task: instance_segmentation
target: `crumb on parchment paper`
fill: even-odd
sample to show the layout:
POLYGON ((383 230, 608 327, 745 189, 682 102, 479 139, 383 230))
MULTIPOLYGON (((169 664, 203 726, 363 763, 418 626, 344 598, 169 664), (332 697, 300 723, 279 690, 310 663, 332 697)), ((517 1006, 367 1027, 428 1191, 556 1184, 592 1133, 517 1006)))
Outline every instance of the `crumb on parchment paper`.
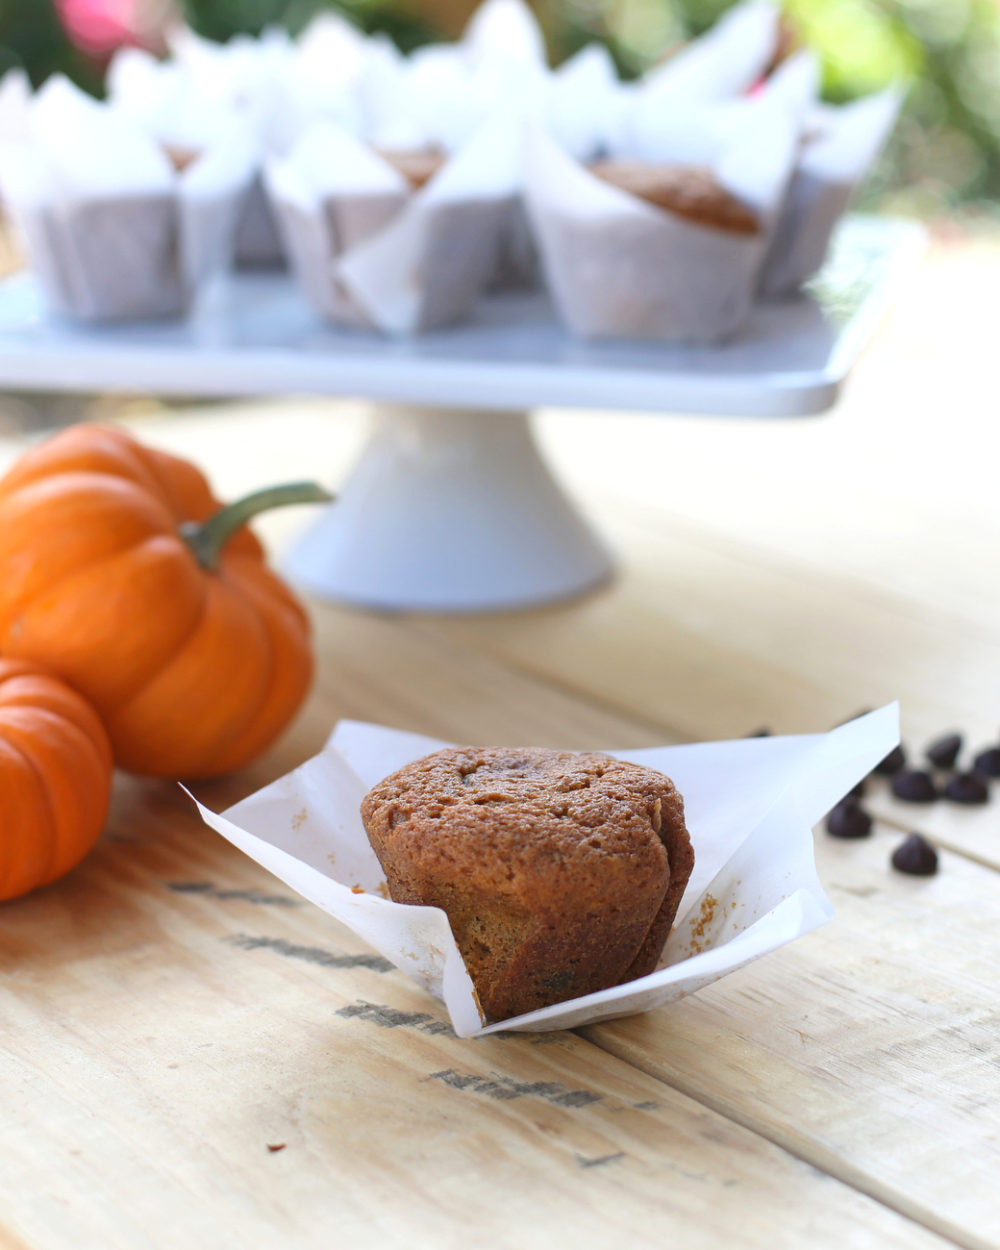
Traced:
POLYGON ((690 948, 693 954, 702 953, 707 947, 707 934, 715 919, 716 910, 719 901, 710 893, 706 893, 702 900, 699 915, 691 920, 691 929, 690 948))

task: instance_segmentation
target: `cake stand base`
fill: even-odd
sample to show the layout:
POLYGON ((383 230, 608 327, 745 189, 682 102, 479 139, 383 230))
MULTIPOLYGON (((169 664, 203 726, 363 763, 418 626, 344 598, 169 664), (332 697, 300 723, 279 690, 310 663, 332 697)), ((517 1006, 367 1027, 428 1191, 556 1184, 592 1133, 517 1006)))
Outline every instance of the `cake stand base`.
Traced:
POLYGON ((553 477, 540 455, 525 413, 383 405, 376 408, 373 433, 336 501, 293 547, 284 565, 292 580, 319 597, 370 608, 453 613, 508 610, 564 600, 596 587, 611 576, 612 560, 553 477))

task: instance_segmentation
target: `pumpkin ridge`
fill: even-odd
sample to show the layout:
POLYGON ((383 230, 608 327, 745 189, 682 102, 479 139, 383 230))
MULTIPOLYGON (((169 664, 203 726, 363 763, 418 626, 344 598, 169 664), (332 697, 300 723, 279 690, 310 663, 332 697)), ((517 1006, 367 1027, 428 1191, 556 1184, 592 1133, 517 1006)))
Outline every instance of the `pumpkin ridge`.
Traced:
MULTIPOLYGON (((185 666, 185 654, 194 644, 194 636, 204 623, 213 595, 220 597, 226 605, 225 614, 236 612, 241 618, 241 629, 245 646, 250 636, 246 631, 252 629, 261 652, 259 665, 242 666, 248 677, 254 701, 252 705, 241 700, 238 716, 230 727, 216 730, 218 736, 202 745, 202 755, 213 761, 230 750, 230 744, 245 734, 247 725, 266 702, 274 669, 273 647, 268 629, 252 599, 239 593, 231 584, 220 578, 213 578, 195 629, 182 647, 163 660, 149 680, 133 692, 126 701, 118 703, 109 715, 107 728, 116 742, 126 741, 125 728, 128 720, 138 712, 136 705, 149 699, 151 686, 162 683, 167 687, 179 680, 186 684, 185 676, 170 671, 175 664, 185 666)), ((195 767, 173 765, 166 773, 162 764, 137 768, 135 758, 128 749, 118 748, 123 767, 153 775, 175 775, 195 779, 218 774, 214 764, 202 771, 195 767)), ((206 670, 206 677, 200 684, 205 686, 214 681, 214 655, 210 653, 203 657, 199 667, 206 670)), ((148 712, 140 707, 139 717, 148 716, 148 712)), ((221 691, 220 698, 224 702, 229 691, 221 691)))
MULTIPOLYGON (((207 477, 194 465, 189 462, 185 466, 192 482, 197 482, 199 490, 204 492, 205 508, 199 507, 194 510, 205 515, 187 516, 191 506, 183 507, 177 496, 182 492, 169 480, 166 469, 185 465, 181 459, 159 449, 148 448, 137 442, 133 445, 147 473, 155 482, 157 491, 162 496, 176 523, 187 521, 202 521, 223 505, 215 496, 207 477)), ((187 500, 188 506, 193 501, 187 500)))
POLYGON ((0 727, 8 711, 40 709, 68 724, 72 724, 96 748, 99 741, 101 758, 104 766, 112 766, 112 754, 105 730, 99 716, 91 704, 70 685, 58 677, 26 662, 0 659, 0 727), (25 685, 23 693, 17 688, 12 694, 11 687, 25 685), (21 671, 3 672, 5 668, 15 669, 18 665, 21 671))
MULTIPOLYGON (((36 658, 30 651, 22 651, 13 628, 19 619, 33 611, 42 612, 48 603, 57 603, 66 597, 73 598, 69 589, 75 581, 82 587, 105 576, 107 567, 116 561, 131 560, 145 548, 163 548, 164 560, 172 554, 188 559, 183 541, 166 534, 151 534, 146 539, 84 569, 77 569, 74 573, 51 584, 21 607, 16 617, 8 623, 4 632, 11 651, 30 660, 36 658)), ((141 674, 127 687, 123 686, 115 699, 134 697, 178 651, 196 630, 204 612, 206 597, 204 584, 200 580, 194 583, 198 586, 197 606, 189 623, 173 642, 171 648, 144 661, 141 674)), ((56 675, 79 691, 101 711, 104 699, 63 661, 54 671, 56 675)))
MULTIPOLYGON (((18 897, 32 889, 37 875, 31 870, 36 864, 26 866, 18 853, 22 848, 21 842, 14 843, 8 829, 4 828, 5 840, 0 846, 6 853, 0 856, 0 901, 18 897)), ((11 771, 34 780, 34 797, 40 801, 40 793, 45 787, 39 783, 37 771, 30 768, 23 759, 23 753, 11 744, 0 738, 0 778, 8 782, 11 771)), ((37 823, 30 826, 40 837, 44 835, 45 806, 41 803, 37 823)), ((24 823, 22 819, 20 834, 24 834, 24 823)), ((9 802, 9 794, 5 794, 5 802, 9 802)))
MULTIPOLYGON (((152 528, 138 543, 131 535, 121 543, 121 545, 110 548, 88 564, 85 571, 89 574, 111 561, 155 538, 164 536, 161 531, 152 528)), ((15 617, 29 608, 38 595, 50 593, 84 571, 78 565, 67 569, 61 574, 46 582, 44 588, 19 599, 12 608, 11 615, 15 617)), ((0 500, 0 523, 2 523, 4 506, 17 500, 21 492, 19 488, 0 500)), ((34 479, 24 484, 25 491, 37 486, 47 486, 57 479, 34 479)), ((169 519, 171 536, 176 532, 176 525, 166 508, 165 514, 169 519)), ((183 541, 177 534, 177 541, 184 547, 183 541)), ((95 475, 93 477, 109 477, 110 475, 95 475)), ((118 481, 128 481, 128 479, 114 479, 118 481)))
POLYGON ((299 598, 277 575, 266 563, 260 562, 242 553, 235 552, 224 555, 217 572, 221 576, 239 582, 242 587, 249 585, 255 595, 259 594, 267 600, 280 599, 282 607, 289 610, 307 634, 311 633, 311 620, 299 598))
MULTIPOLYGON (((73 745, 73 752, 78 755, 85 751, 90 756, 86 766, 94 779, 99 779, 104 773, 104 763, 96 745, 76 723, 44 707, 15 707, 0 710, 0 724, 15 731, 19 737, 12 745, 30 764, 41 783, 52 832, 49 854, 44 872, 39 875, 38 886, 47 884, 63 875, 80 861, 82 854, 74 859, 73 830, 66 827, 52 801, 42 765, 32 754, 32 721, 47 721, 54 732, 53 751, 58 754, 63 754, 74 740, 83 745, 73 745), (21 744, 26 737, 29 745, 27 749, 21 744)), ((6 732, 3 739, 11 746, 11 736, 6 732)), ((106 820, 107 810, 106 804, 101 823, 106 820)))
MULTIPOLYGON (((23 748, 19 743, 12 742, 5 735, 4 743, 14 754, 20 757, 35 777, 42 797, 42 804, 48 816, 48 852, 46 858, 44 874, 36 874, 36 879, 39 883, 48 882, 51 878, 58 838, 55 816, 47 782, 44 773, 37 763, 23 748)), ((9 887, 9 876, 0 882, 0 898, 8 897, 5 892, 9 887)))
MULTIPOLYGON (((277 602, 269 593, 267 586, 258 586, 256 577, 246 578, 241 587, 242 593, 252 604, 268 640, 271 659, 270 679, 265 689, 265 695, 255 710, 254 718, 247 721, 242 732, 230 742, 218 762, 220 772, 235 771, 271 745, 288 723, 290 714, 287 709, 276 717, 270 706, 277 701, 279 710, 286 701, 284 684, 274 680, 275 674, 282 676, 283 660, 293 659, 299 654, 303 641, 307 644, 310 630, 309 620, 294 597, 287 591, 287 597, 277 602), (266 732, 261 736, 261 721, 266 724, 266 732)), ((307 676, 303 688, 297 691, 292 702, 292 711, 299 706, 312 678, 313 666, 310 655, 307 676)), ((272 578, 270 571, 263 565, 262 571, 272 578)))
POLYGON ((131 483, 141 489, 156 494, 159 484, 152 476, 141 458, 135 454, 136 440, 117 427, 103 423, 74 426, 60 432, 47 441, 28 449, 7 473, 0 484, 0 501, 30 485, 72 474, 84 474, 110 477, 131 483), (112 455, 105 452, 96 459, 106 461, 95 466, 93 453, 86 443, 97 433, 111 443, 112 455))

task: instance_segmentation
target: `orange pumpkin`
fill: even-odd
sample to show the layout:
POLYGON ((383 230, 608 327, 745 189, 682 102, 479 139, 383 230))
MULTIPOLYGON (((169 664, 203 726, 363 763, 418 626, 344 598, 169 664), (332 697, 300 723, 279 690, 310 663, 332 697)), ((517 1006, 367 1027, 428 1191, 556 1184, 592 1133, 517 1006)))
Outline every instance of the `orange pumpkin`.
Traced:
POLYGON ((292 718, 308 690, 313 669, 308 619, 298 600, 266 566, 261 545, 242 522, 266 505, 329 498, 311 483, 264 492, 223 509, 199 470, 187 461, 142 445, 118 428, 81 424, 25 453, 0 483, 0 654, 43 662, 86 696, 102 716, 120 766, 135 772, 166 777, 212 777, 240 768, 264 750, 292 718))
POLYGON ((0 901, 14 898, 63 876, 85 856, 99 837, 107 816, 113 766, 111 745, 95 711, 77 693, 39 666, 23 661, 0 659, 0 901))

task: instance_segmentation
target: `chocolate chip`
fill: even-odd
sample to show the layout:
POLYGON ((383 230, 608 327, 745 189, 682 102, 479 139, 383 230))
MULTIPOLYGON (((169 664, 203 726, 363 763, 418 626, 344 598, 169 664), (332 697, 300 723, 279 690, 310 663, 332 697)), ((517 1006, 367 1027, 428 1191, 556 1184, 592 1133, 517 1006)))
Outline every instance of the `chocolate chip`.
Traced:
POLYGON ((832 809, 827 818, 826 825, 827 831, 830 835, 838 838, 853 839, 869 836, 872 830, 872 818, 853 798, 847 797, 832 809))
POLYGON ((899 871, 910 875, 927 876, 936 874, 938 866, 938 856, 933 846, 920 835, 913 833, 893 852, 891 859, 892 866, 899 871))
POLYGON ((990 747, 979 752, 976 756, 974 762, 974 770, 981 775, 992 777, 1000 777, 1000 747, 990 747))
POLYGON ((848 793, 848 797, 856 798, 860 798, 864 796, 867 790, 865 779, 861 779, 848 793))
POLYGON ((944 794, 947 799, 960 804, 969 805, 979 805, 987 803, 989 798, 989 789, 986 780, 975 772, 957 773, 949 779, 944 789, 944 794))
POLYGON ((893 795, 902 800, 915 803, 927 803, 932 802, 939 797, 937 788, 929 772, 917 769, 903 768, 893 774, 891 788, 893 795))
POLYGON ((906 753, 901 744, 895 748, 873 769, 874 773, 887 776, 895 774, 906 765, 906 753))
POLYGON ((954 732, 942 736, 932 742, 927 748, 925 753, 928 760, 934 767, 941 769, 953 769, 963 744, 963 738, 960 733, 954 732))

